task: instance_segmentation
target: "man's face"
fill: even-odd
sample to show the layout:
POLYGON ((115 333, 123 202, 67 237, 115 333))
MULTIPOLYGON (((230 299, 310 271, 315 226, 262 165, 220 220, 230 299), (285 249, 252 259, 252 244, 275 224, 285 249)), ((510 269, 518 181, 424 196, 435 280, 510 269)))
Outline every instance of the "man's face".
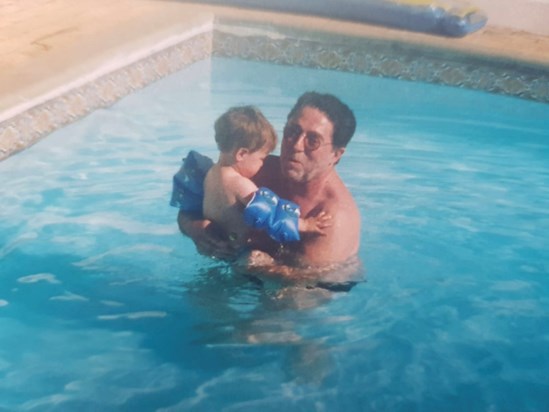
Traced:
POLYGON ((305 183, 327 174, 339 160, 345 149, 332 147, 333 139, 333 124, 324 113, 315 108, 305 107, 296 117, 289 119, 285 127, 281 147, 281 167, 283 176, 297 183, 305 183))

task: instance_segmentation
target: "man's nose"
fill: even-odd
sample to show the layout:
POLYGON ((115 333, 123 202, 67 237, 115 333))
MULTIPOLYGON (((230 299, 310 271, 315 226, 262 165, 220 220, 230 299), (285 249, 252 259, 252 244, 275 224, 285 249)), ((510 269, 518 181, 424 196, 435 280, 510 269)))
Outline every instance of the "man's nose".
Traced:
POLYGON ((306 134, 303 130, 299 135, 292 140, 291 147, 294 151, 299 152, 303 152, 305 149, 305 144, 306 134))

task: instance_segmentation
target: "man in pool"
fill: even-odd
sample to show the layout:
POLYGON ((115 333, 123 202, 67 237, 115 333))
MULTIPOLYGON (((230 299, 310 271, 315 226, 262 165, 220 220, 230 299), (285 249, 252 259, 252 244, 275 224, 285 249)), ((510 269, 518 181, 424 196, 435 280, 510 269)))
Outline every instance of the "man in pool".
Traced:
MULTIPOLYGON (((280 157, 272 155, 266 158, 263 167, 253 178, 256 185, 270 188, 280 196, 298 204, 301 210, 301 216, 306 218, 324 211, 332 216, 332 225, 326 229, 324 236, 304 236, 297 242, 281 246, 260 233, 252 240, 250 253, 239 260, 235 267, 243 272, 289 279, 319 278, 330 272, 327 282, 339 282, 332 277, 340 273, 343 282, 350 280, 341 268, 358 267, 357 253, 360 241, 360 212, 351 194, 337 173, 335 166, 341 158, 356 128, 356 120, 350 108, 333 95, 309 92, 302 95, 289 113, 283 134, 280 157)), ((230 242, 219 236, 213 223, 195 214, 179 211, 178 222, 181 232, 192 239, 201 254, 228 260, 234 259, 236 252, 230 242)))

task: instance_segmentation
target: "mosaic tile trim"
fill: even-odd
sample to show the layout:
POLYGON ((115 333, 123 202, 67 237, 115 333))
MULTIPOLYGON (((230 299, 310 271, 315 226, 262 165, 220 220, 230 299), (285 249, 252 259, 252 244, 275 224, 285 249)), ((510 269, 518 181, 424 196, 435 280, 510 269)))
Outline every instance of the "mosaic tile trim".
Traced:
POLYGON ((84 85, 71 90, 0 123, 0 160, 35 143, 44 136, 86 115, 99 108, 108 107, 121 98, 155 81, 179 70, 197 61, 209 58, 212 52, 212 31, 206 33, 202 33, 127 66, 102 76, 84 85))
POLYGON ((521 64, 479 56, 473 56, 455 52, 445 52, 424 47, 399 43, 388 40, 344 38, 344 37, 317 40, 307 39, 310 35, 305 34, 301 36, 294 31, 289 34, 279 30, 275 35, 251 34, 243 35, 216 29, 214 36, 213 55, 223 57, 235 57, 273 63, 343 71, 460 87, 507 95, 549 103, 549 67, 529 67, 521 64))

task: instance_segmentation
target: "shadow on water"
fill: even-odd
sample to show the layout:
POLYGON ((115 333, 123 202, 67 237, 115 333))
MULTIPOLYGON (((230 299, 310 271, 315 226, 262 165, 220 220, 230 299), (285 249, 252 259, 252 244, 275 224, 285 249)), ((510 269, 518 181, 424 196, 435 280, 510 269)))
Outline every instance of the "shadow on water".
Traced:
MULTIPOLYGON (((6 397, 0 407, 19 404, 30 399, 44 399, 53 394, 66 392, 66 386, 79 381, 93 369, 106 362, 106 370, 91 380, 98 390, 105 385, 115 392, 117 385, 126 386, 145 366, 136 364, 143 362, 148 370, 160 370, 167 365, 174 369, 175 382, 150 393, 146 390, 128 397, 116 410, 143 410, 143 404, 155 408, 171 405, 182 399, 193 397, 200 386, 231 369, 253 372, 267 364, 275 365, 281 375, 278 379, 320 385, 330 374, 334 360, 333 354, 322 335, 309 334, 311 326, 323 321, 322 314, 314 313, 329 304, 334 297, 346 294, 319 288, 280 287, 262 284, 232 273, 227 266, 213 263, 209 266, 190 270, 181 277, 181 262, 173 263, 172 273, 151 274, 129 262, 119 265, 103 264, 93 268, 80 266, 81 257, 68 254, 54 254, 34 255, 15 250, 4 257, 0 299, 8 304, 0 308, 0 320, 5 332, 0 338, 0 358, 11 359, 0 375, 5 378, 16 370, 18 374, 29 376, 29 386, 13 391, 13 398, 6 397), (41 359, 39 364, 27 362, 29 358, 41 359), (48 366, 51 361, 59 365, 53 370, 48 366)), ((144 378, 134 386, 150 387, 150 378, 144 378)), ((71 404, 79 403, 78 392, 74 392, 71 404)), ((6 379, 3 385, 12 388, 6 379)))

